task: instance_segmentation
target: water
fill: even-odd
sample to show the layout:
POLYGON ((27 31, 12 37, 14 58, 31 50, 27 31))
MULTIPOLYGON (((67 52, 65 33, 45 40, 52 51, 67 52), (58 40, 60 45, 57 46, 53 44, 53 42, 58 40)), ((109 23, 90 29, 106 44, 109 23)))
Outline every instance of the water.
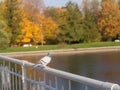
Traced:
MULTIPOLYGON (((113 52, 107 52, 91 53, 86 53, 82 54, 80 53, 76 54, 72 54, 68 55, 67 54, 59 55, 53 55, 51 63, 50 62, 49 67, 55 68, 61 70, 69 72, 80 75, 95 79, 103 81, 111 82, 115 83, 120 84, 120 76, 119 78, 120 74, 120 53, 119 51, 115 51, 113 52)), ((38 61, 41 57, 44 57, 42 56, 33 56, 35 57, 29 56, 31 57, 17 57, 17 58, 26 60, 30 62, 34 62, 34 63, 38 61)))

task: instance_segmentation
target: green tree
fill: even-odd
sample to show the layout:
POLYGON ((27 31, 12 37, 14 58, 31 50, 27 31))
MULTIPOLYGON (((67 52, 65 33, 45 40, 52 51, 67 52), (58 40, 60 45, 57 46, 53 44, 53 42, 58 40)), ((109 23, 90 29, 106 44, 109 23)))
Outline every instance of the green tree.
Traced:
POLYGON ((58 37, 60 41, 70 43, 75 42, 79 42, 82 37, 82 31, 81 27, 82 19, 82 15, 79 9, 78 5, 70 1, 66 6, 65 10, 61 15, 59 18, 59 25, 60 33, 58 37))
POLYGON ((92 0, 89 4, 90 9, 89 7, 90 11, 95 19, 95 23, 97 23, 98 17, 99 19, 98 14, 100 10, 100 6, 101 2, 98 0, 92 0))
POLYGON ((89 5, 91 5, 89 4, 91 3, 86 0, 84 0, 84 4, 83 2, 84 5, 83 10, 84 14, 83 27, 82 25, 83 29, 83 32, 84 30, 83 35, 83 40, 84 42, 88 42, 99 41, 100 39, 100 35, 98 31, 97 26, 95 22, 95 19, 93 15, 93 9, 92 11, 89 5))
POLYGON ((60 16, 61 13, 63 13, 62 10, 64 9, 60 8, 62 9, 58 8, 50 7, 52 8, 47 8, 44 13, 46 17, 52 17, 53 21, 54 20, 57 24, 59 20, 58 20, 60 16))
POLYGON ((4 20, 3 13, 4 11, 3 6, 3 2, 0 2, 0 49, 4 49, 8 47, 9 41, 8 35, 6 31, 6 24, 4 20))
POLYGON ((6 31, 5 32, 6 26, 5 22, 1 20, 0 23, 0 49, 4 49, 8 47, 9 43, 9 39, 6 31))
POLYGON ((10 45, 12 46, 15 45, 16 42, 15 42, 18 35, 19 35, 20 31, 20 25, 19 24, 21 20, 21 18, 22 14, 21 16, 20 2, 19 0, 5 0, 4 4, 4 8, 5 12, 4 13, 4 17, 7 23, 7 30, 8 28, 7 32, 11 34, 8 35, 11 35, 10 45))

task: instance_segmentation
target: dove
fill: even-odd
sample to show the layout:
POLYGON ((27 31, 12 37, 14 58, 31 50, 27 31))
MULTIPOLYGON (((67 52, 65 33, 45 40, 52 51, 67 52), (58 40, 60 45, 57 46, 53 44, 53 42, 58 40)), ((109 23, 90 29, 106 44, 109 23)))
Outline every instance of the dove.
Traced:
POLYGON ((48 52, 48 54, 42 58, 41 58, 39 62, 34 65, 33 64, 33 68, 35 68, 39 66, 44 67, 48 65, 50 63, 51 59, 51 52, 48 52))

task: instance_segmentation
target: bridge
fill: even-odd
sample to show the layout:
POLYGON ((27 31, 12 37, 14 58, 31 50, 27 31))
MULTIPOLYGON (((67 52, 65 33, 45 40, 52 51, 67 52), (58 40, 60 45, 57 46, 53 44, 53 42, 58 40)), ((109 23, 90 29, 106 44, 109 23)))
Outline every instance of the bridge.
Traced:
POLYGON ((118 84, 114 83, 101 81, 93 79, 87 77, 81 76, 74 74, 63 71, 58 70, 53 68, 47 67, 40 67, 35 69, 31 67, 35 64, 33 63, 31 63, 24 60, 21 60, 0 55, 0 90, 120 90, 120 86, 118 84))

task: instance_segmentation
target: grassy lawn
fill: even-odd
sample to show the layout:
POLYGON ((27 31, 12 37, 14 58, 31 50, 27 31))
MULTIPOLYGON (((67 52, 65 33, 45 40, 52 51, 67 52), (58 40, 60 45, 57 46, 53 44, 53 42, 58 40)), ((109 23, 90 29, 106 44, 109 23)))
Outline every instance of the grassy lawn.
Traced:
POLYGON ((100 47, 115 46, 120 46, 120 42, 96 42, 94 43, 89 43, 79 44, 65 45, 50 45, 38 46, 38 48, 35 48, 35 46, 31 47, 19 47, 9 48, 2 50, 0 50, 0 53, 11 52, 20 52, 31 51, 35 51, 50 50, 55 50, 66 49, 81 48, 87 48, 96 47, 100 47))

